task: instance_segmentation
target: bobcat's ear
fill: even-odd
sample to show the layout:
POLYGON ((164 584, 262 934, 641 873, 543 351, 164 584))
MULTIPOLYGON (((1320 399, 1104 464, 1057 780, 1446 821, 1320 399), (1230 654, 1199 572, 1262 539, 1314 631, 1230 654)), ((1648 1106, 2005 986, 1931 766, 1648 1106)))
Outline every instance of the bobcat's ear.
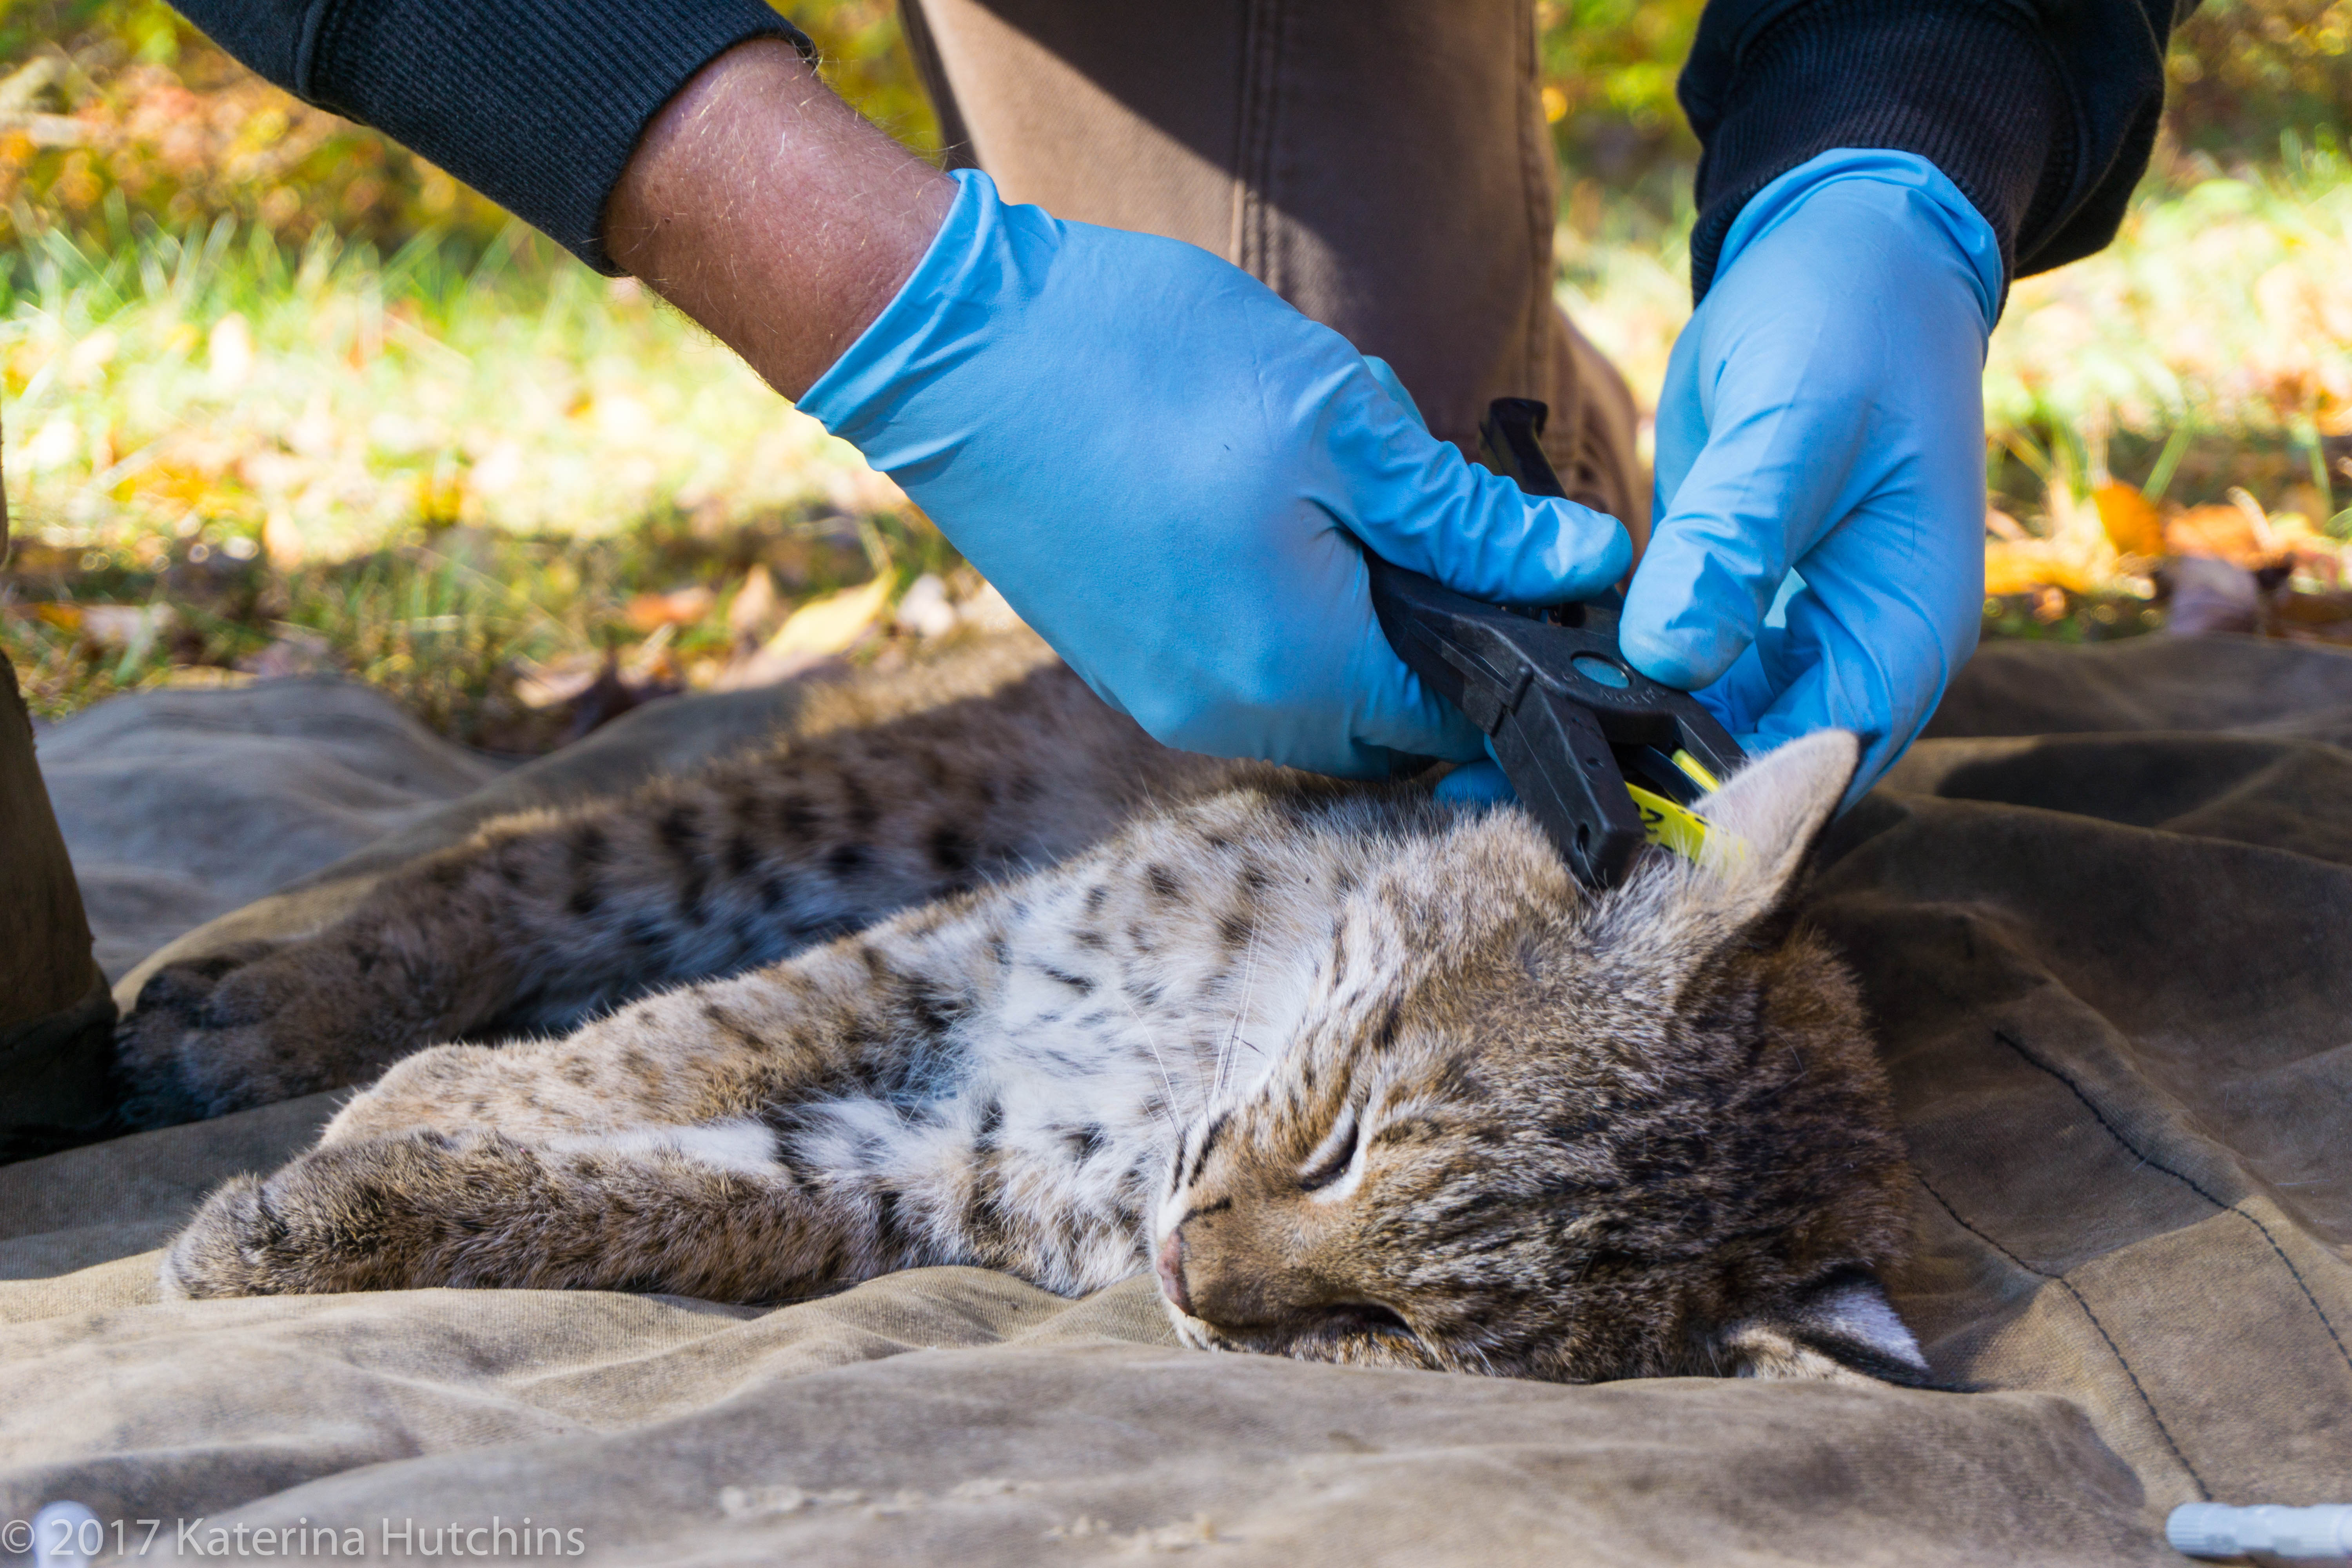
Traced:
POLYGON ((1716 1338, 1717 1360, 1737 1376, 1790 1381, 1827 1381, 1860 1384, 1888 1383, 1909 1387, 1948 1387, 1935 1379, 1916 1342, 1874 1276, 1857 1268, 1830 1275, 1787 1309, 1735 1323, 1716 1338))
POLYGON ((1859 759, 1859 744, 1852 733, 1833 730, 1818 731, 1785 744, 1748 763, 1694 808, 1710 824, 1701 864, 1717 874, 1711 900, 1738 920, 1759 918, 1780 901, 1853 779, 1859 759))

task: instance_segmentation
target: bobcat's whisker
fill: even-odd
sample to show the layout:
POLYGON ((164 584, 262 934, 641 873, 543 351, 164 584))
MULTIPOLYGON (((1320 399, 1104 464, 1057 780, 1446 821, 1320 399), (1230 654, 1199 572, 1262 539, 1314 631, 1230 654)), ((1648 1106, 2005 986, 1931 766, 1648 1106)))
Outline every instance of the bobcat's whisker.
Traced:
POLYGON ((1230 1029, 1217 1054, 1212 1089, 1213 1096, 1222 1096, 1225 1088, 1226 1072, 1234 1043, 1240 1039, 1241 1029, 1249 1014, 1257 961, 1259 940, 1259 925, 1252 921, 1246 944, 1240 996, 1230 1029))
POLYGON ((1151 1029, 1121 988, 1118 992, 1120 1002, 1142 1036, 1162 1079, 1166 1097, 1161 1115, 1181 1137, 1181 1125, 1174 1120, 1173 1111, 1177 1090, 1151 1029))

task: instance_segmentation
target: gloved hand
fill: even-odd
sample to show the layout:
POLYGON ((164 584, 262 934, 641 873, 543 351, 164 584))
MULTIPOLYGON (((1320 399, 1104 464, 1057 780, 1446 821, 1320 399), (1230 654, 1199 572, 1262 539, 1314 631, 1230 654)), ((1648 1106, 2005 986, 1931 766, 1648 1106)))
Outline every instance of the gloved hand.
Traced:
POLYGON ((1931 163, 1908 153, 1844 150, 1827 153, 1775 180, 1746 205, 1727 234, 1713 285, 1673 349, 1656 421, 1657 521, 1629 592, 1621 630, 1626 658, 1650 677, 1698 693, 1751 753, 1825 726, 1856 731, 1865 746, 1849 805, 1901 755, 1974 647, 1980 620, 1986 472, 1980 378, 2002 280, 1997 241, 1984 217, 1931 163))
POLYGON ((1567 501, 1529 498, 1429 436, 1391 376, 1234 267, 1183 243, 1055 220, 1038 208, 1004 204, 985 174, 964 170, 957 201, 926 256, 891 303, 798 404, 891 475, 1094 689, 1170 745, 1354 775, 1385 775, 1393 752, 1460 759, 1480 754, 1479 731, 1417 681, 1380 634, 1360 545, 1486 600, 1549 604, 1599 592, 1626 570, 1631 544, 1616 521, 1567 501))

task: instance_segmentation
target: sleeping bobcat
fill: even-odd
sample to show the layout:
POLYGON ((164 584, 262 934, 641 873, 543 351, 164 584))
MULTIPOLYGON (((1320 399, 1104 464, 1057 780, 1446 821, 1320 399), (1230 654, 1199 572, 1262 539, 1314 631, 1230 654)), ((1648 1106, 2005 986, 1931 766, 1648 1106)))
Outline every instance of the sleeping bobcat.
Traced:
POLYGON ((1180 1336, 1197 1346, 1571 1381, 1682 1373, 1927 1381, 1921 1355, 1874 1279, 1902 1243, 1901 1151, 1851 981, 1786 911, 1791 879, 1855 766, 1853 740, 1830 732, 1775 751, 1712 795, 1706 866, 1654 854, 1620 891, 1585 894, 1522 811, 1448 808, 1416 787, 1352 785, 1161 751, 1042 652, 997 650, 925 675, 932 703, 878 719, 870 693, 764 751, 589 810, 506 819, 380 888, 362 911, 308 939, 158 975, 122 1029, 121 1065, 151 1121, 212 1113, 382 1073, 291 1165, 217 1190, 166 1257, 166 1288, 190 1297, 462 1285, 651 1290, 741 1301, 782 1300, 920 1264, 980 1264, 1077 1294, 1153 1266, 1180 1336), (569 1029, 501 1045, 430 1043, 569 1029))

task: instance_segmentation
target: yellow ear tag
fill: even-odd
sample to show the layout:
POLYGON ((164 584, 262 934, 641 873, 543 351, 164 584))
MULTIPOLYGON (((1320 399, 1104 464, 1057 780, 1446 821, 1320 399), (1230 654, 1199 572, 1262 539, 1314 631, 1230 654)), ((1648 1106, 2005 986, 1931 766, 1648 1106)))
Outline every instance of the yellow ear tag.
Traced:
POLYGON ((1720 782, 1686 750, 1678 749, 1670 758, 1675 766, 1704 789, 1711 793, 1720 788, 1720 782))
MULTIPOLYGON (((1696 863, 1699 861, 1709 827, 1706 821, 1689 809, 1637 784, 1629 784, 1625 786, 1642 817, 1646 842, 1666 848, 1696 863)), ((1719 787, 1718 780, 1685 750, 1677 750, 1671 758, 1675 767, 1709 793, 1719 787)))
POLYGON ((1645 838, 1650 844, 1663 847, 1696 863, 1699 860, 1707 832, 1706 822, 1686 808, 1635 784, 1625 786, 1642 818, 1645 838))

